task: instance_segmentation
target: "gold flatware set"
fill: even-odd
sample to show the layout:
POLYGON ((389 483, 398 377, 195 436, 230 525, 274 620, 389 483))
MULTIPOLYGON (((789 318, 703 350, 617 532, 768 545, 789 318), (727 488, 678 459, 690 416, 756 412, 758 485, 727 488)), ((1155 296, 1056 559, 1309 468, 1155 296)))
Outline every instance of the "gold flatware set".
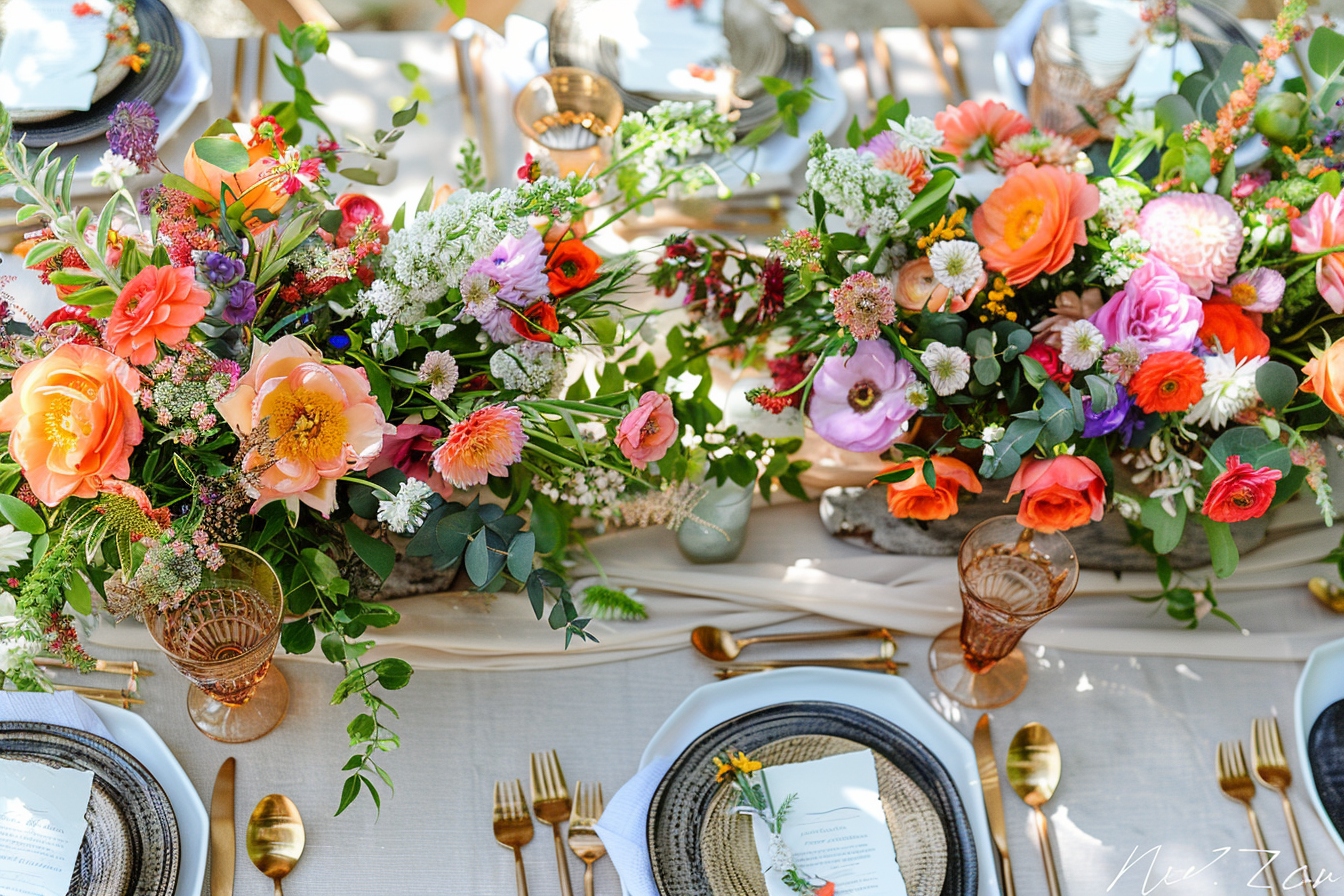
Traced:
MULTIPOLYGON (((263 874, 272 879, 275 896, 283 896, 281 880, 292 871, 303 853, 306 843, 305 829, 298 809, 290 799, 280 794, 270 794, 261 799, 249 818, 245 833, 245 848, 250 860, 263 874)), ((232 896, 234 887, 234 869, 236 854, 236 838, 234 805, 236 760, 232 756, 223 762, 216 777, 210 807, 209 847, 211 896, 232 896)))
MULTIPOLYGON (((1292 781, 1292 772, 1287 760, 1277 718, 1254 718, 1251 733, 1251 764, 1247 764, 1243 743, 1239 740, 1220 742, 1217 747, 1215 768, 1219 787, 1229 798, 1243 804, 1246 810, 1256 848, 1262 857, 1272 856, 1253 805, 1257 782, 1280 795, 1286 824, 1297 864, 1296 871, 1301 873, 1300 889, 1305 894, 1315 894, 1309 863, 1287 790, 1292 781)), ((1268 889, 1275 896, 1282 896, 1283 891, 1272 861, 1266 861, 1262 869, 1268 889)))
MULTIPOLYGON (((118 688, 105 688, 56 682, 52 684, 53 690, 73 692, 91 700, 128 709, 132 706, 145 704, 139 693, 139 679, 152 676, 154 672, 142 667, 137 661, 118 661, 96 660, 91 672, 126 676, 125 686, 118 688)), ((35 657, 35 664, 45 669, 62 670, 73 668, 59 659, 51 657, 35 657)))
MULTIPOLYGON (((1061 890, 1057 865, 1049 835, 1048 821, 1043 809, 1058 787, 1062 773, 1062 760, 1058 745, 1047 728, 1039 723, 1031 722, 1019 729, 1013 738, 1007 753, 1005 767, 1010 786, 1034 812, 1049 896, 1060 896, 1061 890)), ((1006 823, 996 757, 993 748, 989 715, 984 713, 976 724, 973 741, 991 835, 998 863, 999 878, 1004 896, 1016 896, 1016 889, 1008 847, 1006 823)))
POLYGON ((492 821, 495 840, 514 853, 517 893, 526 896, 528 892, 522 849, 534 836, 533 816, 552 827, 561 895, 571 896, 573 891, 564 844, 585 864, 584 881, 585 896, 593 896, 593 864, 607 853, 596 831, 604 806, 601 784, 576 782, 572 800, 555 750, 530 755, 531 812, 525 799, 521 780, 495 782, 492 821), (561 825, 568 822, 568 837, 562 836, 561 825))
POLYGON ((874 639, 880 641, 878 657, 858 658, 785 659, 743 663, 718 667, 715 676, 721 680, 772 669, 803 667, 844 668, 898 675, 900 669, 909 665, 894 659, 897 649, 895 634, 903 634, 890 628, 860 628, 828 631, 779 633, 740 638, 725 630, 712 626, 701 626, 691 632, 691 642, 697 651, 710 660, 721 663, 731 663, 750 645, 766 643, 791 643, 859 639, 874 639))

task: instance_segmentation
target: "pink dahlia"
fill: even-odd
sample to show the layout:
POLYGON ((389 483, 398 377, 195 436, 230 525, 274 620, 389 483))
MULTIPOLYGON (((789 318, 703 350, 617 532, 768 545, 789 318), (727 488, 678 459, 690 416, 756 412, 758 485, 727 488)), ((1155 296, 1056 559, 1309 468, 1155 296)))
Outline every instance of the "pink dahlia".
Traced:
POLYGON ((860 154, 867 153, 874 156, 873 163, 875 167, 905 175, 910 181, 911 192, 918 193, 931 179, 924 154, 916 148, 905 146, 900 136, 892 131, 883 131, 866 143, 859 147, 860 154))
POLYGON ((522 448, 528 439, 522 428, 522 414, 519 408, 501 403, 480 408, 450 427, 445 441, 432 455, 433 465, 452 486, 464 488, 485 484, 490 476, 506 476, 510 466, 521 459, 522 448))
POLYGON ((1244 242, 1242 221, 1231 203, 1219 196, 1210 194, 1170 193, 1153 200, 1143 210, 1139 218, 1139 233, 1151 246, 1150 255, 1166 263, 1200 297, 1206 299, 1212 295, 1214 284, 1224 285, 1236 271, 1237 261, 1244 242))
MULTIPOLYGON (((1344 249, 1344 201, 1323 192, 1316 200, 1307 214, 1292 221, 1291 226, 1293 236, 1292 247, 1295 252, 1306 254, 1336 248, 1344 249)), ((1344 251, 1320 257, 1316 263, 1316 282, 1318 291, 1335 313, 1344 313, 1344 251)))

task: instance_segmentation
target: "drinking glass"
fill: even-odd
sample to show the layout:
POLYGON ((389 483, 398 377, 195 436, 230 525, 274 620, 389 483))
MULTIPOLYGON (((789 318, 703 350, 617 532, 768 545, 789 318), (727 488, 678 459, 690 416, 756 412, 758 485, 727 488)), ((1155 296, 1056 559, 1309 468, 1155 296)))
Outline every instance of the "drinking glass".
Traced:
POLYGON ((255 740, 272 730, 284 718, 289 698, 288 684, 271 662, 279 640, 284 602, 280 581, 268 563, 256 553, 240 546, 220 545, 225 561, 218 570, 204 570, 200 586, 180 606, 147 614, 149 632, 175 668, 194 685, 187 694, 188 713, 198 729, 212 739, 233 744, 255 740))
POLYGON ((1026 686, 1028 675, 1026 659, 1017 645, 1023 634, 1071 596, 1079 576, 1076 552, 1062 533, 1047 534, 1023 527, 1013 516, 996 516, 978 524, 965 536, 958 553, 958 570, 963 610, 962 622, 939 634, 930 649, 929 660, 934 681, 942 691, 960 703, 971 708, 991 708, 1005 705, 1015 699, 1026 686))
POLYGON ((594 176, 610 163, 614 132, 624 113, 622 98, 610 80, 594 72, 572 67, 558 67, 532 79, 519 94, 515 102, 514 112, 516 124, 528 142, 529 149, 545 148, 556 163, 562 177, 571 174, 594 176))

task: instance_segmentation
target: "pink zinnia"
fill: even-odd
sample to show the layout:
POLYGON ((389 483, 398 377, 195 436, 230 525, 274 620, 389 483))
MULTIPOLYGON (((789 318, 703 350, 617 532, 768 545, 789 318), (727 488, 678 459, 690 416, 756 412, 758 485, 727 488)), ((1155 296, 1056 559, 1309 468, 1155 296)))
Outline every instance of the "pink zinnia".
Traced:
POLYGON ((1241 462, 1240 456, 1232 455, 1227 458, 1225 471, 1219 474, 1210 487, 1201 509, 1204 516, 1216 522, 1238 522, 1260 517, 1267 511, 1274 498, 1276 490, 1275 482, 1282 477, 1281 471, 1268 467, 1256 468, 1251 464, 1241 462))
POLYGON ((510 466, 521 459, 522 448, 528 439, 522 428, 522 414, 519 408, 501 403, 480 408, 450 427, 445 441, 432 455, 433 466, 455 487, 464 488, 485 484, 490 476, 506 476, 510 466))
POLYGON ((928 171, 924 154, 912 147, 905 146, 899 135, 891 131, 883 131, 866 143, 859 147, 860 154, 867 153, 874 156, 873 163, 875 167, 904 175, 910 180, 910 190, 916 194, 927 184, 931 177, 928 171))
MULTIPOLYGON (((1307 214, 1291 221, 1292 248, 1296 253, 1307 254, 1344 246, 1344 202, 1328 193, 1322 193, 1315 201, 1307 214)), ((1344 313, 1344 251, 1319 258, 1316 263, 1316 283, 1318 291, 1335 313, 1344 313)))
POLYGON ((1234 207, 1224 198, 1213 194, 1169 193, 1150 202, 1140 214, 1138 229, 1141 237, 1151 245, 1150 255, 1166 263, 1200 297, 1206 299, 1212 295, 1214 284, 1224 285, 1236 271, 1238 258, 1244 242, 1243 224, 1234 207))
POLYGON ((880 325, 893 323, 895 316, 895 300, 889 286, 867 271, 861 271, 850 276, 839 286, 831 290, 830 297, 834 305, 834 316, 837 323, 848 330, 857 340, 871 340, 880 336, 880 325))
POLYGON ((969 100, 938 113, 934 118, 936 127, 943 132, 945 141, 942 150, 960 158, 972 150, 982 140, 986 142, 990 151, 1013 136, 1029 132, 1032 128, 1031 122, 1025 117, 1000 102, 989 100, 980 103, 969 100))

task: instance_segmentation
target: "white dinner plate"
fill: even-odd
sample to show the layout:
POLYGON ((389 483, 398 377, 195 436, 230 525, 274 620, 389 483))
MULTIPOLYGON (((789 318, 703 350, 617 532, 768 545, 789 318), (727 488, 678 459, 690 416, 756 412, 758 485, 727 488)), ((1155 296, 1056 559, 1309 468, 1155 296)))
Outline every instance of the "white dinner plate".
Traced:
POLYGON ((703 733, 722 722, 764 706, 801 701, 823 701, 850 705, 891 721, 918 739, 943 763, 957 787, 964 804, 977 849, 980 896, 998 896, 997 863, 990 836, 976 758, 971 744, 930 706, 903 678, 850 670, 801 668, 769 671, 706 685, 693 692, 658 729, 640 759, 641 769, 658 759, 675 758, 703 733))
POLYGON ((195 787, 163 740, 144 719, 130 711, 94 701, 86 701, 106 726, 114 741, 143 764, 163 788, 175 814, 180 838, 181 854, 175 896, 201 896, 204 881, 208 843, 208 815, 195 787))
POLYGON ((1344 854, 1344 839, 1327 814, 1318 794, 1308 753, 1308 738, 1313 725, 1324 710, 1334 703, 1344 698, 1344 638, 1320 646, 1310 654, 1297 684, 1294 703, 1294 721, 1298 764, 1302 771, 1303 782, 1315 810, 1338 849, 1344 854))

